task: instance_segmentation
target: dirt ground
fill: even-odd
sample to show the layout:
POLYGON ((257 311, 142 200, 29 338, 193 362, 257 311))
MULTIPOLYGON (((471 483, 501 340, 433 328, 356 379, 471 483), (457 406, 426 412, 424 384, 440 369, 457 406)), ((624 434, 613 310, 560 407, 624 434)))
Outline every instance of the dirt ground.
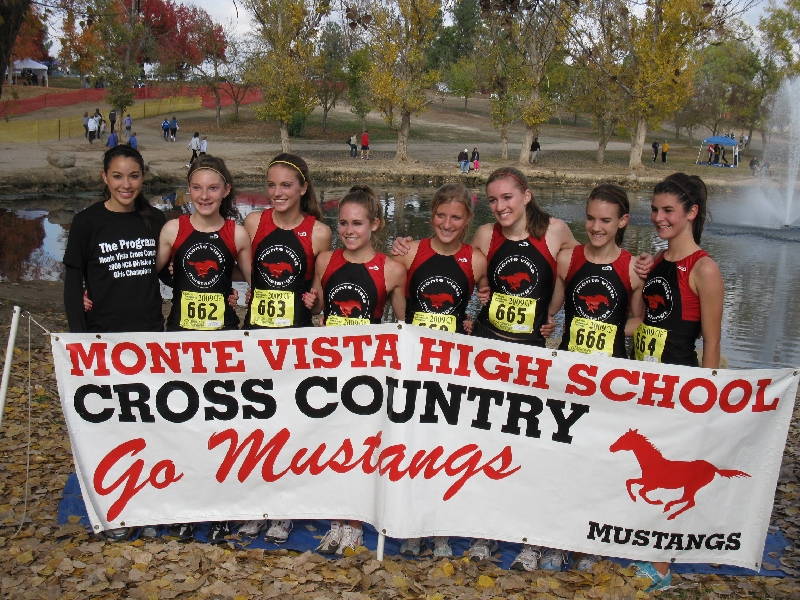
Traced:
MULTIPOLYGON (((399 163, 394 160, 397 147, 396 132, 390 129, 377 112, 369 115, 365 124, 370 131, 371 161, 349 159, 345 139, 360 129, 360 124, 347 105, 339 105, 328 115, 329 128, 323 133, 321 110, 314 111, 302 136, 291 138, 291 150, 308 160, 314 179, 345 182, 389 180, 410 183, 437 184, 447 180, 460 180, 478 186, 495 167, 518 163, 524 128, 515 124, 509 131, 509 159, 502 160, 500 138, 489 119, 488 98, 471 98, 465 113, 462 100, 452 98, 443 103, 433 99, 429 110, 413 119, 409 146, 410 162, 399 163), (456 160, 459 150, 477 147, 481 154, 481 170, 461 176, 456 160)), ((540 137, 542 152, 536 164, 522 166, 533 182, 591 184, 613 180, 629 187, 650 186, 675 170, 700 174, 710 186, 722 188, 734 187, 752 179, 747 166, 737 169, 697 167, 698 141, 674 140, 674 134, 662 131, 649 134, 643 158, 643 166, 632 173, 628 166, 629 138, 614 137, 608 146, 605 165, 595 164, 597 142, 590 122, 570 116, 543 125, 540 137), (650 145, 656 135, 662 142, 667 137, 670 142, 669 163, 651 162, 650 145)), ((177 114, 180 131, 176 143, 164 142, 160 126, 164 115, 135 121, 133 128, 149 168, 151 185, 183 183, 186 163, 191 153, 186 149, 194 131, 209 137, 209 153, 225 158, 236 182, 263 183, 267 162, 282 149, 277 124, 257 122, 249 106, 242 106, 238 123, 231 122, 232 106, 222 109, 221 127, 216 127, 213 108, 177 114)), ((92 185, 99 180, 100 160, 105 143, 90 144, 83 136, 54 142, 0 144, 0 193, 36 189, 54 191, 92 185), (49 165, 46 158, 50 151, 73 153, 76 159, 75 167, 63 170, 49 165)), ((90 102, 63 108, 45 109, 13 118, 20 121, 80 115, 99 107, 106 116, 110 107, 90 102)), ((762 151, 755 140, 743 158, 745 166, 751 156, 762 151)))

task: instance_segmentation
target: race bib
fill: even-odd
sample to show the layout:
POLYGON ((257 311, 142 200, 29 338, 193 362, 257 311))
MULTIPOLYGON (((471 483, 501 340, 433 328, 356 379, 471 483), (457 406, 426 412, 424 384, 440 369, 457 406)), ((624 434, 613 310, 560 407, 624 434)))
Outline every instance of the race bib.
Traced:
POLYGON ((207 293, 183 291, 181 295, 180 328, 192 330, 216 330, 223 328, 225 309, 225 299, 222 293, 207 293))
POLYGON ((328 315, 326 322, 326 326, 341 326, 364 325, 370 325, 370 319, 356 318, 342 317, 334 315, 328 315))
POLYGON ((250 313, 250 320, 253 325, 262 327, 275 328, 290 327, 294 322, 295 292, 254 289, 250 313))
POLYGON ((454 315, 444 315, 432 313, 419 312, 415 312, 411 324, 437 330, 452 332, 456 332, 457 320, 454 315))
POLYGON ((662 356, 668 334, 668 330, 648 325, 640 324, 635 331, 633 338, 635 359, 650 362, 662 362, 662 356))
POLYGON ((612 356, 617 329, 616 325, 601 322, 590 319, 575 317, 570 324, 568 350, 588 354, 601 354, 612 356))
POLYGON ((499 330, 511 333, 524 334, 532 333, 536 308, 536 299, 509 295, 493 292, 489 308, 489 322, 499 330))

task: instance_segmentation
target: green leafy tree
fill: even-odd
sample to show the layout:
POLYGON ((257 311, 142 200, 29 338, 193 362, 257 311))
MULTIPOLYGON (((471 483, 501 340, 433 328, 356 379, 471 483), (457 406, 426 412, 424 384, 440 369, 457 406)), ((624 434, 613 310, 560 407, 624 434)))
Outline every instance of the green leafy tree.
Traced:
POLYGON ((452 25, 441 26, 444 20, 441 15, 437 16, 437 24, 440 28, 439 33, 433 42, 428 53, 428 69, 445 71, 451 65, 461 58, 474 54, 481 29, 480 7, 478 0, 457 0, 452 6, 450 13, 452 25))
POLYGON ((458 97, 464 98, 464 111, 467 112, 467 107, 468 99, 473 96, 479 91, 480 81, 476 57, 469 55, 460 58, 449 67, 445 75, 445 81, 451 93, 458 97))
POLYGON ((321 21, 331 11, 327 0, 244 0, 245 7, 253 15, 257 28, 258 40, 262 46, 261 56, 254 64, 254 76, 262 91, 264 102, 253 109, 256 117, 265 121, 277 121, 280 128, 283 152, 290 152, 289 125, 293 118, 303 118, 310 114, 317 102, 316 87, 313 77, 318 67, 318 62, 315 45, 321 21))
POLYGON ((371 32, 375 41, 370 47, 372 60, 369 78, 371 96, 390 128, 397 126, 395 121, 399 118, 397 153, 394 158, 396 162, 408 162, 408 139, 412 115, 419 115, 427 109, 428 103, 425 91, 438 80, 439 72, 427 70, 425 52, 437 34, 435 19, 440 9, 440 0, 392 0, 374 4, 372 10, 374 21, 371 32))
POLYGON ((366 129, 366 116, 372 111, 374 104, 370 92, 369 77, 371 65, 369 48, 363 47, 351 52, 347 59, 345 69, 345 76, 347 100, 350 106, 350 111, 360 119, 362 131, 366 129))
POLYGON ((336 23, 330 21, 325 24, 321 34, 318 49, 319 53, 318 62, 318 71, 316 76, 317 90, 316 94, 319 104, 323 110, 323 132, 327 131, 327 122, 329 113, 344 94, 346 86, 343 65, 346 59, 346 47, 342 28, 336 23))

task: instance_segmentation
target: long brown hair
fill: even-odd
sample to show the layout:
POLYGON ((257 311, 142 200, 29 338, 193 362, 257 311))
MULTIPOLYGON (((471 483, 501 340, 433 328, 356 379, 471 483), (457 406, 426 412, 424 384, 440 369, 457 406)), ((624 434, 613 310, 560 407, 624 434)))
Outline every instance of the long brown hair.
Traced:
POLYGON ((527 191, 531 191, 531 201, 525 206, 526 224, 526 229, 529 235, 536 239, 540 239, 544 238, 550 223, 550 215, 544 211, 538 204, 528 184, 526 176, 519 170, 513 167, 501 167, 493 172, 487 180, 486 189, 493 182, 502 178, 510 179, 515 186, 523 192, 527 191))
POLYGON ((275 164, 288 166, 298 177, 299 184, 308 184, 305 193, 301 196, 300 203, 300 209, 303 214, 313 216, 318 220, 322 221, 322 213, 312 181, 307 163, 299 156, 287 153, 281 153, 272 159, 269 164, 268 170, 275 164))
MULTIPOLYGON (((593 189, 590 193, 588 201, 595 200, 600 200, 617 206, 618 210, 618 217, 621 218, 625 215, 630 214, 630 206, 628 196, 624 189, 617 185, 613 184, 601 184, 593 189)), ((615 242, 619 247, 623 243, 626 227, 619 228, 615 236, 615 242)))
POLYGON ((695 243, 699 245, 705 222, 708 215, 707 202, 707 187, 700 177, 679 172, 671 175, 655 186, 653 194, 671 194, 677 196, 683 207, 685 212, 689 211, 694 204, 698 207, 697 215, 692 222, 692 232, 695 243))
MULTIPOLYGON (((140 167, 142 178, 145 176, 145 164, 142 156, 138 151, 130 146, 120 144, 104 152, 103 160, 103 172, 107 174, 111 166, 111 162, 116 158, 129 158, 134 160, 140 167)), ((134 201, 134 209, 143 220, 146 228, 149 233, 156 233, 158 230, 158 224, 152 208, 148 201, 140 190, 134 201)), ((103 196, 106 200, 110 199, 111 195, 108 185, 106 184, 103 190, 103 196)))

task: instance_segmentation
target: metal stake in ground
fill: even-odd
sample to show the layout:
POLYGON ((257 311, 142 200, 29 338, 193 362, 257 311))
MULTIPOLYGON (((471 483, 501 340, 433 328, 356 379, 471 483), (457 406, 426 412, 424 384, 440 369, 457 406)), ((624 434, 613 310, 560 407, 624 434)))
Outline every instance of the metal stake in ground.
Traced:
POLYGON ((12 319, 7 347, 5 361, 3 370, 2 381, 0 385, 0 426, 2 426, 2 422, 8 386, 11 373, 11 366, 13 362, 13 353, 21 310, 20 306, 14 306, 12 319))

